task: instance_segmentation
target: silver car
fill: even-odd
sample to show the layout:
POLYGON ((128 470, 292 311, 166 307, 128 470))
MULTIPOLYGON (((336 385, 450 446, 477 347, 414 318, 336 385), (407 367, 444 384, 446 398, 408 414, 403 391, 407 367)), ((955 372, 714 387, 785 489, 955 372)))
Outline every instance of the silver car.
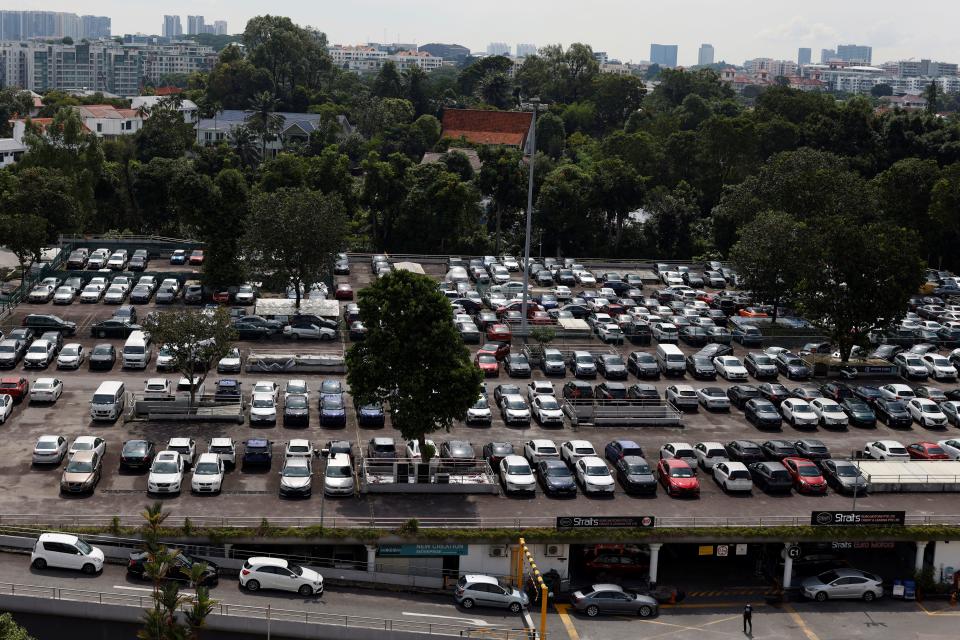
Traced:
POLYGON ((802 595, 820 602, 830 599, 854 598, 869 602, 883 595, 882 581, 878 576, 861 570, 841 568, 827 571, 819 575, 805 579, 802 583, 802 595))
POLYGON ((594 617, 601 613, 636 615, 645 618, 656 615, 658 611, 657 601, 652 596, 642 595, 627 591, 618 585, 610 584, 597 584, 583 590, 574 592, 570 598, 574 609, 590 617, 594 617))
POLYGON ((869 491, 869 483, 860 470, 853 462, 846 460, 827 459, 820 463, 825 479, 837 492, 865 494, 869 491))
POLYGON ((455 595, 456 602, 465 609, 471 609, 475 606, 485 606, 506 608, 513 613, 518 613, 530 603, 527 594, 511 586, 502 584, 494 577, 484 575, 468 574, 463 576, 458 580, 455 595))

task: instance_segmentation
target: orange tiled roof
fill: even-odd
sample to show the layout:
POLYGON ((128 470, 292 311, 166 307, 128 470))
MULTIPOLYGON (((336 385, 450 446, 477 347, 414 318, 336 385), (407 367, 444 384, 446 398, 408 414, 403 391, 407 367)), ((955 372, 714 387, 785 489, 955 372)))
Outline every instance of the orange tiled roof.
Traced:
POLYGON ((525 143, 532 119, 532 113, 460 109, 445 109, 443 115, 443 137, 457 139, 463 138, 472 143, 489 145, 498 144, 522 147, 525 143))

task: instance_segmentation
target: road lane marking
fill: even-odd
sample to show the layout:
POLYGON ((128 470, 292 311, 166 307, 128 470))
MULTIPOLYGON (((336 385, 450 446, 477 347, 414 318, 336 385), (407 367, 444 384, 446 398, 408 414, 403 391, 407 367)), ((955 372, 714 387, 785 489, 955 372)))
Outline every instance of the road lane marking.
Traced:
MULTIPOLYGON (((115 589, 136 591, 147 592, 153 593, 153 588, 143 587, 138 587, 119 585, 114 585, 113 588, 115 589)), ((194 594, 191 590, 184 589, 180 589, 180 593, 194 594)))
POLYGON ((566 604, 555 604, 554 606, 567 633, 570 640, 580 640, 580 637, 570 616, 567 612, 570 607, 566 604))
POLYGON ((781 606, 789 615, 793 621, 803 632, 809 640, 820 640, 819 636, 809 628, 801 616, 790 604, 785 603, 781 606))
POLYGON ((452 616, 448 616, 442 615, 421 613, 409 612, 403 611, 400 615, 408 616, 425 617, 439 619, 453 620, 470 623, 471 624, 481 626, 492 626, 482 619, 475 619, 452 616))

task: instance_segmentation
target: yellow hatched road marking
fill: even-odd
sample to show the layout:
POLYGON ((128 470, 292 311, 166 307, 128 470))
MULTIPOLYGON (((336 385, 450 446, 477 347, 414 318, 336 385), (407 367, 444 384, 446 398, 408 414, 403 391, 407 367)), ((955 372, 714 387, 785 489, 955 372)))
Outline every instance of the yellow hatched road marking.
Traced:
POLYGON ((820 640, 819 636, 808 626, 798 612, 789 604, 784 604, 783 608, 790 616, 794 622, 803 632, 809 640, 820 640))

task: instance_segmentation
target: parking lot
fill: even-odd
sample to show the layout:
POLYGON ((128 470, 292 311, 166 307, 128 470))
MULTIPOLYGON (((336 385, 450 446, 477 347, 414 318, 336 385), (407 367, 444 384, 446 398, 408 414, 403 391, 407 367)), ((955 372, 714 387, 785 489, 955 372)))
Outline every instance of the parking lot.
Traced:
MULTIPOLYGON (((332 440, 350 440, 359 454, 374 436, 400 437, 389 425, 382 429, 359 427, 348 393, 346 428, 320 428, 316 392, 324 376, 298 373, 288 376, 244 373, 237 375, 247 393, 257 380, 272 380, 282 387, 289 378, 306 378, 312 390, 310 428, 286 428, 281 420, 272 428, 230 424, 182 424, 175 422, 92 423, 89 418, 89 399, 103 380, 123 380, 130 391, 142 391, 144 379, 160 375, 176 380, 178 373, 156 374, 154 362, 144 371, 94 371, 24 370, 22 363, 2 376, 23 376, 32 382, 38 377, 55 376, 64 381, 64 394, 53 406, 21 402, 3 427, 5 441, 0 460, 0 513, 135 514, 146 501, 147 474, 119 472, 119 451, 124 440, 139 438, 152 440, 160 451, 171 436, 189 436, 196 440, 198 453, 206 450, 211 438, 225 436, 239 443, 251 437, 266 437, 275 444, 272 468, 249 472, 238 467, 227 472, 221 496, 190 496, 186 478, 182 495, 162 498, 181 516, 317 516, 320 510, 320 478, 314 469, 314 497, 308 501, 279 499, 279 476, 284 442, 292 438, 308 438, 317 449, 332 440), (91 433, 107 440, 102 480, 92 496, 60 496, 58 489, 62 469, 31 466, 31 453, 37 438, 45 434, 64 435, 68 440, 91 433)), ((658 490, 656 497, 627 496, 618 483, 613 497, 599 498, 552 499, 538 491, 534 497, 430 495, 367 495, 325 500, 326 517, 485 517, 489 518, 643 514, 662 516, 796 516, 812 509, 849 508, 851 498, 830 492, 822 497, 768 495, 756 489, 747 496, 726 495, 700 470, 701 492, 698 499, 673 499, 658 490)), ((746 421, 741 411, 708 412, 702 408, 685 414, 682 427, 572 427, 567 421, 562 428, 505 426, 496 407, 492 426, 457 426, 451 434, 433 434, 438 445, 447 438, 469 439, 478 454, 486 442, 509 441, 518 452, 526 441, 537 438, 590 441, 601 454, 606 443, 615 439, 631 439, 641 445, 649 462, 654 463, 663 443, 714 441, 820 438, 836 457, 846 457, 869 441, 887 439, 910 442, 948 438, 957 432, 956 427, 891 429, 880 423, 876 428, 798 429, 785 424, 780 432, 760 431, 746 421)), ((108 341, 120 349, 124 340, 91 338, 90 325, 111 315, 116 306, 74 303, 67 306, 24 303, 0 323, 4 333, 19 325, 27 313, 51 313, 77 323, 77 336, 64 341, 81 343, 88 351, 96 344, 108 341)), ((957 496, 948 494, 883 494, 857 498, 862 508, 901 509, 914 514, 955 513, 957 496)), ((352 263, 352 275, 336 277, 359 290, 373 278, 367 261, 352 263)), ((296 351, 338 352, 350 347, 345 339, 339 343, 297 343, 296 351)), ((264 343, 238 342, 244 357, 253 348, 279 348, 290 351, 292 345, 279 337, 264 343)), ((723 379, 704 384, 686 378, 650 380, 662 395, 667 386, 678 383, 729 387, 723 379)), ((528 379, 511 379, 502 371, 486 381, 491 401, 496 385, 509 382, 525 386, 528 379)), ((184 307, 181 300, 172 305, 137 305, 141 319, 151 310, 174 311, 184 307)), ((625 357, 632 350, 654 351, 656 340, 651 347, 635 347, 629 343, 616 347, 625 357)), ((208 389, 219 376, 212 369, 207 380, 208 389)), ((742 356, 747 351, 734 344, 735 355, 742 356)), ((697 349, 679 345, 686 355, 697 349)), ((533 380, 545 378, 535 368, 533 380)), ((551 377, 558 391, 563 381, 551 377)), ((626 384, 638 382, 631 374, 626 384)))

